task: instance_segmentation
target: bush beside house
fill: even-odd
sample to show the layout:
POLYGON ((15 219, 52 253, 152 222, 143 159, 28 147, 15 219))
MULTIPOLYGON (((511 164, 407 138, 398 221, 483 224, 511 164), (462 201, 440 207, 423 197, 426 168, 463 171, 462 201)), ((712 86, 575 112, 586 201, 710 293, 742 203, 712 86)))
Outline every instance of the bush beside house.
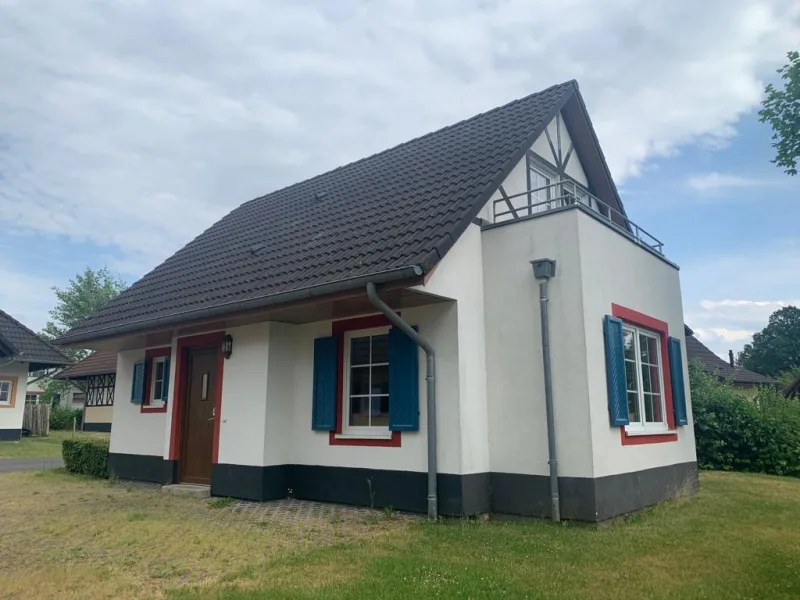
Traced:
POLYGON ((52 404, 50 414, 50 430, 69 430, 73 428, 73 421, 76 420, 77 428, 80 428, 82 423, 82 411, 79 409, 72 409, 52 404))
POLYGON ((109 441, 102 439, 83 440, 79 439, 70 439, 62 441, 62 455, 66 469, 71 473, 86 475, 99 478, 106 478, 108 474, 109 441))
POLYGON ((752 398, 703 370, 699 365, 693 364, 689 367, 698 465, 703 469, 754 472, 800 477, 800 401, 794 398, 785 398, 777 389, 764 387, 752 398))

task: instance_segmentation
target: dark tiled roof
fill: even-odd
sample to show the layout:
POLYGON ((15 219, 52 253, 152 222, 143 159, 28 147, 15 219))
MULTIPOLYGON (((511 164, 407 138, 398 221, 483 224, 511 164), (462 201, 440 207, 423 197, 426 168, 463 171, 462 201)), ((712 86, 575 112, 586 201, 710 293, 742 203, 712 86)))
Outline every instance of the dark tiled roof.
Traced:
POLYGON ((117 365, 117 352, 113 351, 99 351, 90 355, 76 364, 68 367, 53 377, 57 379, 83 379, 91 375, 98 375, 115 373, 117 365))
POLYGON ((40 338, 36 334, 21 323, 0 309, 0 356, 7 357, 12 357, 21 361, 31 363, 31 367, 56 366, 70 364, 72 361, 51 345, 40 338))
POLYGON ((695 338, 691 329, 687 325, 685 328, 687 357, 690 362, 695 361, 699 362, 704 369, 734 383, 758 385, 779 385, 780 382, 770 377, 739 367, 732 367, 728 362, 721 358, 695 338))
POLYGON ((252 307, 290 300, 293 292, 315 290, 320 294, 336 282, 345 282, 354 290, 356 281, 382 273, 387 279, 409 278, 411 268, 418 275, 431 269, 451 247, 512 168, 562 106, 578 92, 576 82, 563 83, 353 163, 245 203, 211 227, 59 341, 71 343, 252 307))

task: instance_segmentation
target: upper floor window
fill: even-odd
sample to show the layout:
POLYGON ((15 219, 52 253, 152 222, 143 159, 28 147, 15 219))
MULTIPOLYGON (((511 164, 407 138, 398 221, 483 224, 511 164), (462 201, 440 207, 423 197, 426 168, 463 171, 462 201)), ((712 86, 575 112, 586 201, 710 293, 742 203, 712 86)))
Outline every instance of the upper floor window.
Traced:
POLYGON ((626 429, 629 433, 667 430, 660 338, 658 334, 644 329, 625 324, 623 330, 624 359, 626 376, 628 408, 630 425, 626 429))
POLYGON ((530 176, 531 202, 534 205, 549 200, 551 196, 549 187, 552 182, 552 178, 544 172, 544 170, 532 165, 530 167, 530 176))

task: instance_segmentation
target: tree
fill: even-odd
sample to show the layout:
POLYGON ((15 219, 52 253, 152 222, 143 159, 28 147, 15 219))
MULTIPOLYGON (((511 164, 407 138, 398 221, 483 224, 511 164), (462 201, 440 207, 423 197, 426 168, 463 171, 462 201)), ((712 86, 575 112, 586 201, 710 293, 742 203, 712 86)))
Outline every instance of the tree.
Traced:
POLYGON ((786 306, 776 311, 770 316, 768 324, 761 332, 754 334, 752 343, 745 346, 738 356, 738 363, 747 369, 771 376, 778 376, 781 372, 789 371, 800 365, 800 308, 793 306, 786 306))
MULTIPOLYGON (((61 336, 89 316, 97 311, 126 288, 126 284, 119 278, 112 275, 105 267, 95 271, 87 267, 83 273, 70 280, 67 288, 52 287, 57 299, 56 305, 50 312, 51 320, 47 322, 39 336, 47 340, 53 340, 61 336)), ((46 377, 39 383, 43 390, 40 401, 50 403, 57 397, 66 393, 72 385, 71 383, 46 377)), ((61 348, 63 352, 78 361, 88 355, 89 351, 84 349, 61 348)))
POLYGON ((765 89, 766 96, 762 104, 762 108, 759 112, 760 121, 769 123, 773 131, 773 146, 776 150, 776 158, 771 161, 778 166, 785 169, 786 173, 792 176, 797 175, 797 162, 800 157, 800 52, 796 51, 787 52, 789 63, 777 70, 785 84, 782 90, 777 88, 772 84, 768 84, 765 89))

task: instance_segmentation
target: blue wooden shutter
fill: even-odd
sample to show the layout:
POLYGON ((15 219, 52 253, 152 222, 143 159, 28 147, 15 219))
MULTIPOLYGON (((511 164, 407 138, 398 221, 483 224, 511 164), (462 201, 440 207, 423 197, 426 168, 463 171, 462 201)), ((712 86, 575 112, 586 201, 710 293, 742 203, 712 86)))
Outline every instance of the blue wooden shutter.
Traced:
POLYGON ((688 424, 685 387, 683 367, 683 362, 680 339, 670 337, 668 343, 668 349, 670 365, 670 373, 675 421, 676 425, 682 426, 688 424))
POLYGON ((145 360, 134 364, 132 381, 131 398, 131 403, 138 404, 143 404, 144 400, 145 380, 145 360))
POLYGON ((333 431, 336 427, 336 411, 338 356, 338 340, 336 336, 314 339, 313 395, 312 430, 333 431))
POLYGON ((419 371, 418 348, 417 344, 399 329, 393 328, 389 332, 389 430, 394 431, 419 431, 419 371))
POLYGON ((163 401, 167 401, 169 389, 170 381, 170 357, 166 357, 164 361, 163 371, 162 394, 163 401))
POLYGON ((626 377, 624 358, 623 335, 622 320, 606 314, 604 321, 605 354, 606 362, 608 398, 608 406, 610 417, 611 426, 621 426, 629 424, 626 377))

